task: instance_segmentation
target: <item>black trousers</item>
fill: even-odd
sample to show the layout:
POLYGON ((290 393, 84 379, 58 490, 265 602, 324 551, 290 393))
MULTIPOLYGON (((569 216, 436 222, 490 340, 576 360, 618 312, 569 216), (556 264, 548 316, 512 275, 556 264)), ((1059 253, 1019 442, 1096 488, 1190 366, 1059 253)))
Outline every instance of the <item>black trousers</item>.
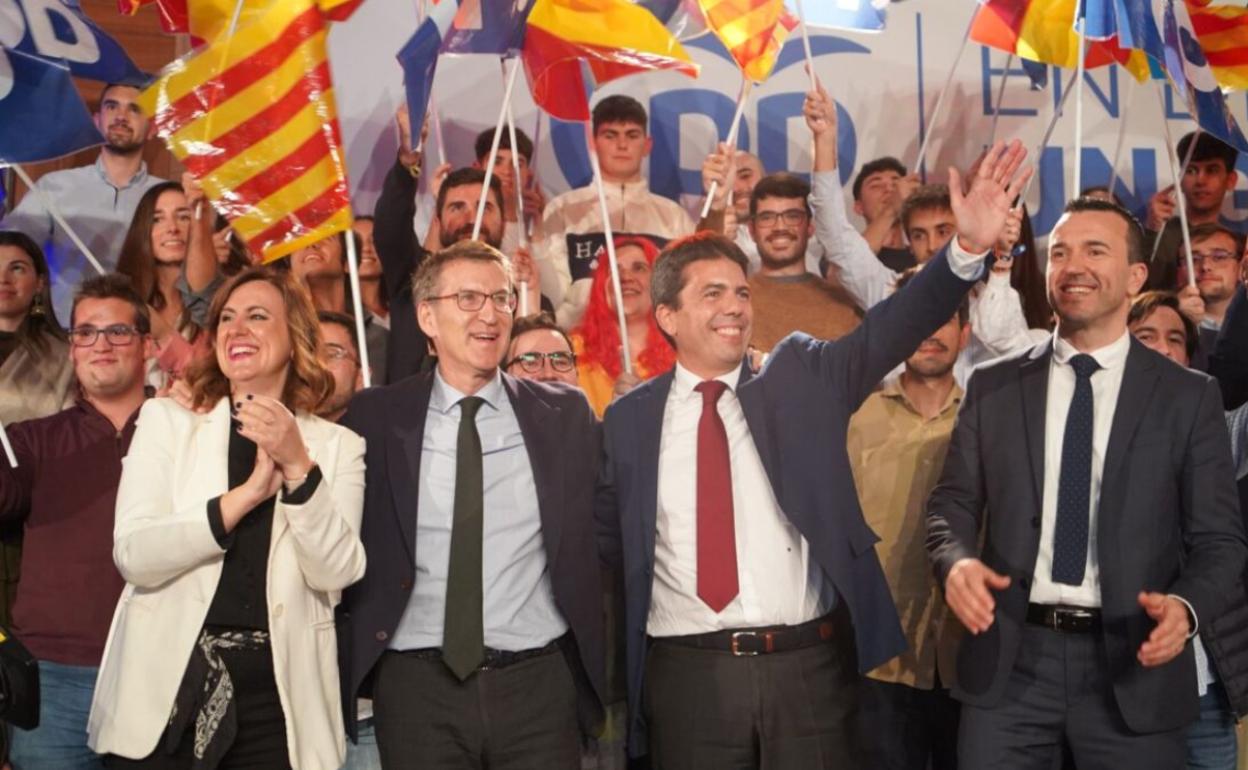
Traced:
POLYGON ((957 738, 960 706, 940 684, 929 690, 864 677, 860 683, 860 703, 856 718, 859 758, 857 766, 877 770, 954 770, 957 766, 957 738))
POLYGON ((1049 770, 1061 766, 1064 748, 1078 770, 1179 770, 1185 766, 1185 729, 1151 734, 1135 734, 1126 725, 1118 709, 1112 689, 1103 641, 1099 633, 1063 633, 1028 624, 1023 632, 1019 653, 1001 702, 990 709, 963 704, 959 734, 959 762, 963 770, 1049 770))
POLYGON ((854 665, 839 647, 830 643, 787 652, 738 658, 726 652, 699 650, 654 640, 648 653, 643 706, 649 730, 650 759, 653 770, 851 770, 860 766, 854 762, 852 715, 856 707, 858 678, 854 665))
POLYGON ((572 671, 559 650, 502 668, 479 670, 461 683, 440 659, 425 659, 400 652, 386 652, 376 666, 374 690, 374 722, 382 767, 386 770, 533 770, 580 770, 580 735, 577 718, 577 696, 572 671))
MULTIPOLYGON (((290 766, 284 713, 280 701, 274 674, 271 651, 266 648, 258 650, 221 650, 220 654, 234 684, 238 724, 238 734, 217 770, 288 770, 290 766)), ((194 743, 194 723, 183 734, 174 754, 170 755, 164 752, 165 738, 163 734, 155 751, 146 758, 135 760, 111 755, 105 756, 104 763, 109 770, 185 770, 192 766, 194 743)), ((115 708, 125 708, 125 704, 115 704, 115 708)))

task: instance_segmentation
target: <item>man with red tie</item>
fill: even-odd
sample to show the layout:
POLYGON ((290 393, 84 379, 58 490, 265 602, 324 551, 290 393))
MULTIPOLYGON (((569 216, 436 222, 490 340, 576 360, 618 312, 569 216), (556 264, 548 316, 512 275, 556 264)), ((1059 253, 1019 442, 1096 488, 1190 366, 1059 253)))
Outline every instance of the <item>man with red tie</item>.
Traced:
POLYGON ((675 369, 640 386, 608 408, 596 511, 602 556, 623 570, 631 756, 650 754, 653 766, 667 770, 700 767, 811 769, 855 767, 849 736, 858 675, 899 654, 905 645, 893 602, 858 502, 846 450, 847 421, 879 381, 955 313, 1005 222, 1010 203, 1027 177, 1020 145, 991 149, 964 197, 956 173, 951 180, 960 235, 903 289, 871 309, 859 329, 831 343, 795 333, 779 343, 757 375, 743 364, 753 320, 745 255, 729 240, 705 232, 670 244, 655 264, 651 290, 658 324, 678 353, 675 369))

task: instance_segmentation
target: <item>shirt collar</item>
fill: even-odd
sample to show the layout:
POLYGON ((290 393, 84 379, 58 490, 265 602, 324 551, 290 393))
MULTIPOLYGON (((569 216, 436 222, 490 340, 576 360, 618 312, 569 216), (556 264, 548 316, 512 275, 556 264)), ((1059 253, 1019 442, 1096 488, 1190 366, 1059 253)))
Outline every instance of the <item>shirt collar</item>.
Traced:
MULTIPOLYGON (((917 414, 918 412, 902 387, 900 377, 896 377, 882 386, 880 392, 881 397, 900 401, 909 409, 917 414)), ((955 382, 940 409, 941 414, 946 413, 951 407, 955 407, 960 404, 964 394, 963 388, 955 382)))
MULTIPOLYGON (((1122 336, 1112 343, 1096 350, 1091 351, 1087 354, 1095 359, 1102 369, 1113 370, 1124 366, 1130 347, 1130 334, 1125 329, 1122 336)), ((1057 364, 1068 365, 1071 358, 1080 353, 1074 346, 1054 332, 1053 359, 1057 364)))
MULTIPOLYGON (((704 380, 694 374, 677 362, 675 366, 674 379, 671 390, 672 395, 679 399, 687 399, 695 395, 694 388, 704 380)), ((740 378, 741 368, 737 367, 714 379, 726 384, 731 391, 735 392, 740 378)))
MULTIPOLYGON (((440 371, 435 368, 434 381, 429 404, 429 409, 434 409, 444 414, 448 414, 466 395, 447 383, 441 375, 440 371)), ((492 379, 477 392, 473 395, 482 399, 491 407, 498 412, 503 399, 507 397, 502 382, 500 370, 496 370, 492 379)))
MULTIPOLYGON (((141 161, 139 168, 126 184, 115 189, 127 189, 143 182, 147 179, 148 173, 145 161, 141 161)), ((100 151, 94 166, 101 179, 106 183, 112 186, 103 163, 103 150, 100 151)))

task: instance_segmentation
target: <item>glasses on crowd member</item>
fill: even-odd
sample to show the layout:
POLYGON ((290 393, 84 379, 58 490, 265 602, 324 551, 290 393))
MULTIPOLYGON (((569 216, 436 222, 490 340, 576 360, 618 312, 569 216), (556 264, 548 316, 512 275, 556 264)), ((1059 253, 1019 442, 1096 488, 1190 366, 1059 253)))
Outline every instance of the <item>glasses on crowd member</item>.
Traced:
POLYGON ((765 211, 756 213, 753 218, 756 225, 766 228, 774 227, 781 218, 786 226, 799 226, 806 220, 808 215, 804 209, 789 209, 782 212, 765 211))
POLYGON ((500 291, 489 294, 472 290, 463 290, 452 294, 429 297, 430 301, 454 298, 459 309, 466 312, 476 312, 481 310, 488 298, 499 313, 513 313, 517 306, 517 297, 513 290, 500 291))
POLYGON ((347 348, 341 345, 333 343, 327 343, 324 347, 323 351, 326 358, 330 360, 345 360, 356 361, 354 354, 347 348))
POLYGON ((1232 261, 1237 260, 1237 256, 1234 252, 1222 249, 1216 249, 1208 251, 1193 251, 1192 256, 1192 261, 1195 267, 1205 263, 1212 265, 1225 265, 1232 261))
POLYGON ((569 372, 575 367, 576 359, 574 354, 566 352, 552 352, 548 353, 534 352, 527 352, 517 356, 507 363, 504 368, 508 368, 518 363, 526 373, 535 373, 541 370, 544 360, 549 362, 550 367, 557 372, 569 372))
POLYGON ((80 347, 90 347, 95 344, 100 334, 104 334, 106 341, 110 344, 116 346, 130 345, 139 334, 138 330, 130 325, 116 324, 101 328, 89 325, 76 327, 69 330, 68 334, 73 345, 80 347))

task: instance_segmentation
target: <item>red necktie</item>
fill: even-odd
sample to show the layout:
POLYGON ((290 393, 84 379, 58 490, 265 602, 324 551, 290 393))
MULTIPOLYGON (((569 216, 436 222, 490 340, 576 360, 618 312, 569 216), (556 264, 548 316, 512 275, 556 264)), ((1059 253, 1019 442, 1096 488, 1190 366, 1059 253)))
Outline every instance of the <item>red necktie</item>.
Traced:
POLYGON ((703 396, 703 407, 698 426, 697 469, 697 595, 713 612, 720 613, 739 593, 730 458, 726 430, 717 409, 717 402, 728 387, 723 382, 713 380, 700 383, 694 388, 703 396))

